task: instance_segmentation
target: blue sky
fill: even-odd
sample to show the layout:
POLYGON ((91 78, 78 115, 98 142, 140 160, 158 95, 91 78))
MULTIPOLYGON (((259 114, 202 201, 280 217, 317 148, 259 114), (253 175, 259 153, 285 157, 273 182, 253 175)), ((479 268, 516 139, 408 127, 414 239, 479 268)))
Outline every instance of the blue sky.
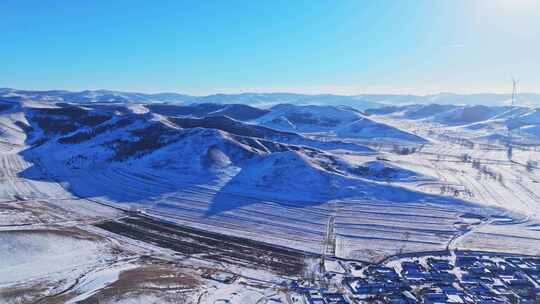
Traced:
POLYGON ((0 4, 0 86, 27 89, 110 89, 147 92, 172 91, 193 94, 288 91, 292 92, 353 94, 360 93, 406 93, 425 94, 446 91, 465 93, 474 92, 506 92, 510 90, 512 76, 519 78, 521 91, 540 92, 540 1, 534 0, 348 1, 131 1, 124 0, 108 1, 49 1, 3 0, 0 4))

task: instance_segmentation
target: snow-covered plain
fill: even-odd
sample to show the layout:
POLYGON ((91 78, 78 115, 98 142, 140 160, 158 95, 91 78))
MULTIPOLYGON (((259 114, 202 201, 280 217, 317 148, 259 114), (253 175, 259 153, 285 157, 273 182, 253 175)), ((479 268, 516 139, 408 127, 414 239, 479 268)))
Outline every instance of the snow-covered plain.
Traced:
POLYGON ((38 278, 53 277, 58 273, 69 272, 72 276, 74 272, 83 273, 85 265, 97 263, 107 257, 106 248, 99 240, 84 239, 77 234, 65 234, 61 231, 49 230, 19 230, 11 231, 0 231, 0 249, 1 254, 0 267, 2 274, 0 278, 0 285, 20 281, 26 281, 38 278))

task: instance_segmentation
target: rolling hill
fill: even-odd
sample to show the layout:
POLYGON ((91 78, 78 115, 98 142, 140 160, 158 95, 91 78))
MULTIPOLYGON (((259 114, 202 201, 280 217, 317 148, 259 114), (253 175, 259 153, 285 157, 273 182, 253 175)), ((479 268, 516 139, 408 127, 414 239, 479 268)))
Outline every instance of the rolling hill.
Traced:
POLYGON ((368 110, 365 112, 376 117, 383 117, 387 116, 396 119, 408 120, 429 123, 445 127, 448 133, 454 133, 465 138, 470 138, 491 141, 498 140, 503 142, 508 140, 508 133, 510 129, 513 136, 513 140, 523 143, 529 142, 536 143, 540 141, 540 120, 539 109, 534 107, 486 106, 482 105, 466 106, 451 106, 445 105, 432 104, 428 105, 413 105, 398 107, 386 107, 368 110))
MULTIPOLYGON (((307 137, 299 133, 277 130, 252 123, 271 114, 273 110, 249 123, 222 116, 165 115, 152 112, 151 107, 135 108, 128 104, 75 104, 28 101, 20 101, 1 113, 2 140, 13 145, 1 144, 0 163, 5 181, 0 189, 5 197, 43 200, 72 197, 142 212, 171 221, 203 229, 260 240, 312 252, 319 252, 328 215, 337 206, 341 206, 340 222, 348 224, 338 227, 341 240, 348 244, 339 255, 375 257, 358 249, 368 240, 375 240, 386 255, 405 232, 410 236, 403 245, 412 250, 420 248, 441 249, 456 230, 454 224, 463 210, 474 213, 490 214, 497 211, 455 198, 420 192, 400 185, 433 180, 432 176, 416 173, 387 161, 375 161, 375 152, 360 145, 337 140, 330 141, 307 137), (353 219, 366 218, 383 226, 374 234, 372 225, 353 219), (395 212, 403 213, 403 225, 397 228, 390 225, 396 218, 395 212), (425 233, 435 228, 445 233, 425 233), (358 162, 349 157, 358 157, 366 160, 358 162)), ((348 109, 316 107, 311 109, 331 113, 334 119, 357 119, 363 114, 348 109)))

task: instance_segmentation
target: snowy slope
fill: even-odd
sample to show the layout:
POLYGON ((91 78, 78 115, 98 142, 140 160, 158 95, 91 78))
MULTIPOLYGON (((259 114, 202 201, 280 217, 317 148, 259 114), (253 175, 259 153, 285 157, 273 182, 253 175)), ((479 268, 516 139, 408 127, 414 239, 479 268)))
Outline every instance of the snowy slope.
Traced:
POLYGON ((369 139, 374 140, 378 139, 398 141, 417 143, 424 143, 427 141, 419 136, 418 136, 388 125, 371 120, 367 118, 363 118, 358 120, 337 129, 333 132, 339 137, 350 138, 369 139))
POLYGON ((421 143, 426 141, 419 137, 383 123, 377 122, 367 117, 358 111, 348 107, 318 106, 299 106, 283 104, 273 107, 270 112, 257 120, 259 124, 280 130, 300 132, 303 133, 315 133, 331 135, 343 138, 373 139, 382 138, 421 143))
POLYGON ((294 132, 280 131, 261 126, 240 122, 225 116, 211 116, 199 119, 185 118, 171 118, 170 120, 182 128, 209 128, 216 129, 240 136, 260 138, 272 141, 289 144, 308 146, 324 150, 336 150, 340 149, 358 152, 371 153, 375 151, 362 145, 335 140, 322 141, 308 138, 294 132))
POLYGON ((81 275, 89 265, 102 263, 107 257, 109 249, 103 240, 85 238, 74 233, 65 233, 54 230, 45 230, 33 231, 18 230, 14 231, 0 231, 0 285, 17 281, 27 281, 44 277, 51 279, 71 272, 71 276, 81 275))
MULTIPOLYGON (((77 106, 62 104, 23 103, 16 111, 1 115, 6 119, 26 121, 27 127, 18 129, 20 147, 3 152, 2 172, 8 172, 4 189, 10 198, 31 193, 36 197, 51 198, 53 193, 88 199, 129 209, 136 207, 149 214, 186 225, 264 241, 319 253, 329 215, 335 214, 340 256, 377 259, 396 252, 396 243, 407 250, 441 250, 458 230, 455 224, 460 222, 463 213, 490 215, 503 213, 512 217, 525 209, 511 207, 509 212, 500 204, 485 209, 485 200, 463 201, 468 197, 456 197, 438 192, 434 185, 445 183, 429 166, 412 166, 399 160, 417 157, 413 155, 393 159, 384 154, 379 161, 373 153, 360 153, 342 145, 339 152, 323 149, 319 140, 306 138, 300 134, 283 132, 221 116, 202 118, 173 117, 117 105, 89 105, 77 106), (22 165, 10 168, 16 158, 22 165), (372 246, 377 251, 365 251, 366 246, 372 246)), ((345 108, 310 106, 311 113, 324 114, 322 119, 316 116, 314 128, 320 121, 336 120, 338 126, 346 126, 365 119, 361 113, 345 108)), ((9 126, 18 126, 12 120, 9 126)))
POLYGON ((153 104, 145 106, 152 112, 168 116, 182 116, 200 118, 212 116, 227 116, 237 120, 246 121, 258 118, 269 112, 265 110, 241 104, 227 104, 205 103, 201 103, 199 104, 195 104, 183 106, 167 104, 153 104))
POLYGON ((355 121, 363 117, 361 114, 351 109, 338 107, 326 106, 298 106, 287 104, 281 104, 271 108, 271 112, 257 120, 260 124, 282 130, 295 130, 299 132, 319 132, 330 131, 338 127, 355 121))
POLYGON ((447 133, 456 136, 466 138, 490 141, 507 141, 509 129, 511 130, 513 136, 513 140, 524 143, 540 141, 538 130, 540 126, 540 112, 538 108, 501 106, 484 106, 480 105, 472 106, 449 106, 434 104, 428 105, 413 105, 398 107, 390 107, 367 110, 367 113, 371 114, 376 117, 386 117, 396 119, 400 119, 420 121, 431 124, 435 124, 446 128, 447 133))
MULTIPOLYGON (((21 147, 3 156, 22 160, 24 166, 13 170, 17 178, 12 180, 29 186, 41 183, 38 188, 46 192, 34 196, 51 195, 45 184, 57 187, 55 191, 127 208, 138 207, 148 213, 191 226, 243 236, 319 253, 327 217, 338 204, 345 210, 340 218, 347 223, 341 230, 343 241, 352 245, 343 255, 358 255, 357 249, 368 239, 357 237, 361 235, 378 238, 386 251, 398 236, 421 224, 408 221, 401 229, 389 226, 373 234, 373 229, 352 219, 373 215, 374 210, 383 210, 379 222, 392 222, 398 209, 413 213, 426 208, 432 210, 422 227, 438 225, 448 233, 443 236, 433 234, 427 243, 425 233, 418 234, 406 243, 411 248, 441 248, 454 230, 453 223, 464 208, 472 212, 493 212, 462 201, 419 192, 391 184, 387 182, 412 182, 424 178, 389 164, 379 167, 369 163, 370 172, 359 171, 359 166, 338 155, 320 150, 334 148, 351 151, 357 145, 308 139, 299 134, 282 132, 220 116, 199 119, 191 118, 176 118, 115 105, 91 105, 77 106, 62 104, 45 107, 40 103, 27 103, 13 114, 26 121, 28 128, 21 133, 21 147), (441 214, 448 218, 442 225, 441 214)), ((329 110, 333 118, 357 120, 361 113, 333 107, 329 110)), ((11 196, 31 193, 6 184, 11 196)), ((362 156, 373 160, 372 151, 363 151, 362 156)), ((321 107, 312 107, 317 112, 321 107)))

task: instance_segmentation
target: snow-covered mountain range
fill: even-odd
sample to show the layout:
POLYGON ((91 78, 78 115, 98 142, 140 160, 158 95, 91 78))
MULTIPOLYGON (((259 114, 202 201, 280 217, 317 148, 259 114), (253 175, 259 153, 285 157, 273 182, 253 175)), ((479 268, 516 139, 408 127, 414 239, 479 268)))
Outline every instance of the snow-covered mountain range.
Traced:
MULTIPOLYGON (((226 183, 230 191, 242 192, 251 191, 259 196, 286 197, 291 189, 303 194, 304 199, 331 199, 377 187, 365 181, 366 174, 345 161, 326 151, 345 150, 368 155, 376 151, 357 143, 345 141, 341 138, 359 137, 384 138, 407 141, 413 144, 425 142, 423 139, 385 124, 372 121, 356 110, 338 107, 302 106, 280 105, 265 111, 245 105, 196 104, 192 106, 100 104, 96 103, 80 104, 29 102, 1 102, 6 117, 18 117, 9 123, 9 128, 25 134, 24 142, 17 142, 29 147, 20 153, 29 161, 40 158, 40 171, 53 172, 53 177, 69 185, 70 191, 83 196, 111 196, 117 201, 140 201, 149 198, 148 194, 135 200, 135 193, 115 195, 116 189, 105 189, 115 183, 103 183, 100 178, 86 179, 87 175, 114 174, 123 170, 136 171, 138 175, 150 171, 161 176, 171 174, 183 183, 226 183), (271 122, 278 118, 287 119, 294 127, 273 129, 271 122), (332 137, 305 137, 304 131, 332 134, 332 137), (223 115, 229 113, 245 122, 223 115), (342 136, 341 130, 348 128, 348 133, 342 136), (364 124, 369 131, 362 131, 364 124)), ((44 179, 36 165, 20 173, 26 178, 44 179)), ((156 186, 149 197, 159 196, 163 190, 156 186)), ((4 132, 5 141, 10 141, 8 132, 4 132)))
MULTIPOLYGON (((299 105, 330 105, 337 106, 341 105, 353 107, 360 110, 387 105, 422 104, 481 105, 510 105, 511 94, 494 94, 490 93, 474 94, 464 94, 442 93, 427 95, 395 94, 367 94, 349 95, 319 94, 315 95, 288 93, 251 93, 229 94, 215 94, 204 96, 197 96, 175 93, 147 93, 127 92, 108 90, 87 90, 78 92, 63 90, 35 91, 31 90, 20 90, 8 88, 0 88, 0 98, 24 98, 33 100, 77 103, 106 102, 164 103, 184 104, 201 103, 228 104, 232 103, 268 107, 273 105, 285 103, 299 105)), ((518 103, 524 105, 540 105, 540 94, 530 93, 520 93, 518 103)))
MULTIPOLYGON (((381 178, 380 172, 400 171, 394 167, 385 171, 383 166, 374 172, 372 166, 359 167, 330 152, 337 150, 373 155, 376 151, 347 139, 356 138, 385 139, 413 144, 426 143, 424 139, 391 126, 371 120, 359 111, 347 107, 278 105, 267 110, 262 110, 244 105, 198 104, 187 106, 104 103, 75 104, 35 101, 1 102, 4 119, 2 141, 27 147, 18 154, 34 165, 20 173, 25 179, 52 179, 66 185, 70 191, 84 197, 107 197, 113 201, 139 203, 153 200, 186 184, 198 187, 208 184, 218 188, 219 192, 248 194, 259 198, 293 200, 300 195, 304 201, 322 201, 348 196, 370 196, 382 199, 408 200, 419 195, 408 190, 396 188, 384 194, 376 189, 383 187, 372 181, 381 178), (170 186, 166 183, 129 192, 119 191, 118 183, 124 179, 123 174, 151 180, 153 175, 162 177, 169 176, 170 186), (286 119, 287 125, 275 123, 286 119), (304 136, 315 132, 318 136, 304 136), (223 115, 229 113, 238 119, 223 115)), ((400 176, 413 176, 408 173, 400 176)))

